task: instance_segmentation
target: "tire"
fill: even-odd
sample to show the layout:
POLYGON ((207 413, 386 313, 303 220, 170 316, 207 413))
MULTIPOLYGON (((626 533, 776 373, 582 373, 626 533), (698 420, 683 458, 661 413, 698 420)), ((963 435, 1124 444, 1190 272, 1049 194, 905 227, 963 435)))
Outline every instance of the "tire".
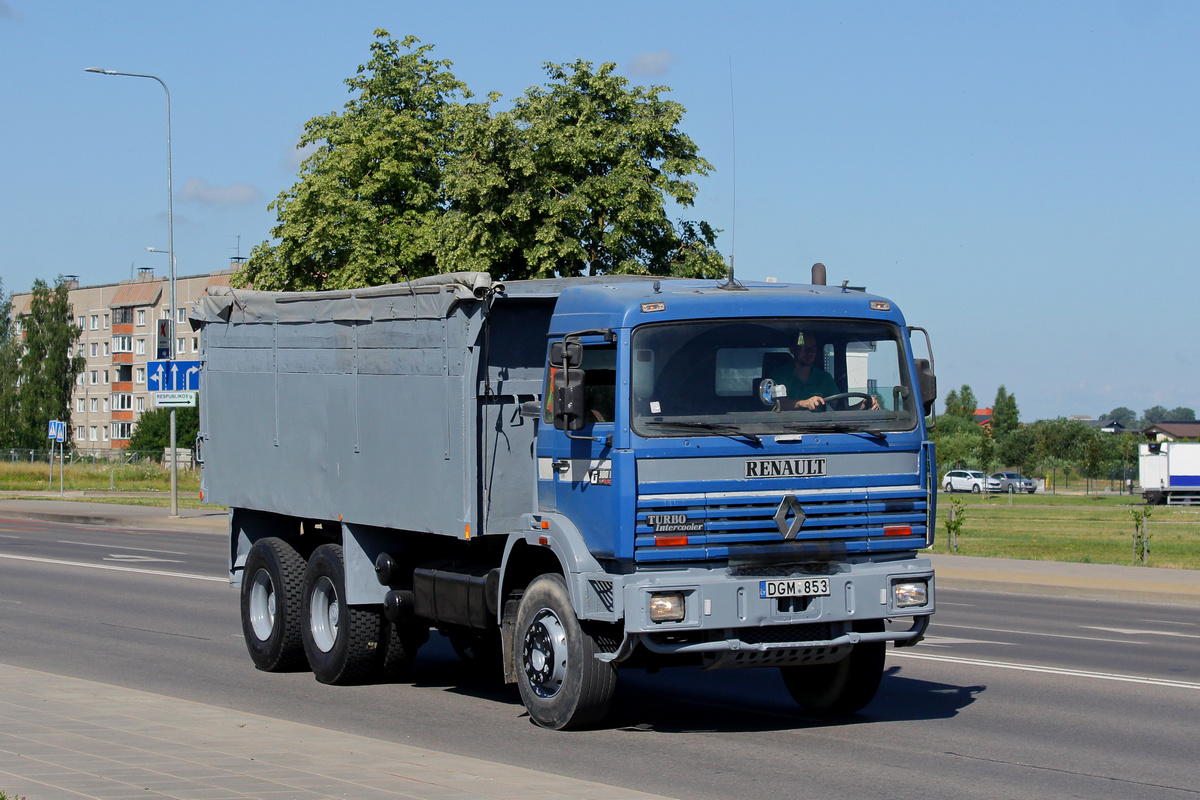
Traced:
MULTIPOLYGON (((856 713, 869 704, 876 694, 883 675, 886 650, 886 642, 859 642, 844 659, 835 663, 804 666, 784 666, 780 668, 785 685, 794 700, 806 711, 819 716, 836 716, 856 713)), ((865 622, 859 631, 883 631, 883 620, 865 622)))
POLYGON ((302 602, 302 637, 305 655, 317 680, 325 684, 346 685, 365 682, 378 677, 382 672, 389 649, 388 629, 380 609, 351 606, 345 603, 345 573, 341 545, 327 543, 317 548, 310 558, 304 574, 302 602))
POLYGON ((980 494, 982 490, 980 484, 973 484, 970 491, 974 494, 980 494))
POLYGON ((953 485, 949 482, 947 482, 944 487, 946 493, 953 493, 953 485))
POLYGON ((271 537, 258 540, 249 551, 243 570, 240 603, 243 636, 252 661, 258 669, 269 672, 295 671, 306 666, 302 638, 302 590, 305 561, 291 545, 278 538, 271 537))
POLYGON ((580 727, 599 721, 606 714, 615 689, 617 669, 614 664, 596 660, 595 655, 599 650, 594 639, 582 627, 576 616, 563 578, 556 574, 545 574, 535 579, 525 590, 518 608, 513 656, 521 698, 533 721, 540 726, 557 730, 580 727))

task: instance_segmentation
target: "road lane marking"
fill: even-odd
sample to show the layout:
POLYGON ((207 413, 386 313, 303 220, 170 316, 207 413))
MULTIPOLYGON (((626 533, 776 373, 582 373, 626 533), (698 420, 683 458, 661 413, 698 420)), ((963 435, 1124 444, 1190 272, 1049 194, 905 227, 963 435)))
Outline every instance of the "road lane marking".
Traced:
POLYGON ((1095 672, 1016 663, 936 655, 926 655, 893 651, 889 654, 895 657, 1011 670, 1108 681, 1132 683, 1144 685, 1200 690, 1200 683, 1151 678, 1139 676, 1095 672))
POLYGON ((172 551, 155 548, 145 548, 121 546, 110 543, 93 543, 58 540, 59 544, 94 547, 123 550, 144 552, 161 553, 175 555, 187 555, 187 553, 180 551, 172 551))
POLYGON ((229 583, 229 578, 185 573, 143 569, 107 564, 78 562, 56 559, 8 554, 0 554, 0 559, 16 560, 114 571, 129 572, 158 576, 184 578, 225 583, 229 583))
POLYGON ((927 635, 922 640, 922 644, 937 645, 976 644, 989 645, 1018 646, 1017 642, 1005 642, 975 639, 962 638, 927 635))
POLYGON ((1082 626, 1082 627, 1095 630, 1126 635, 1153 635, 1196 639, 1200 639, 1200 635, 1183 633, 1174 631, 1160 631, 1141 629, 1129 629, 1113 628, 1094 626, 1082 626))
POLYGON ((1093 637, 1022 630, 1001 629, 962 625, 945 624, 938 622, 936 628, 956 628, 976 631, 995 632, 1017 635, 1039 636, 1066 639, 1070 639, 1120 644, 1144 644, 1139 642, 1117 639, 1093 637))
POLYGON ((147 563, 154 562, 177 563, 185 563, 181 560, 162 558, 158 558, 151 556, 132 554, 123 554, 111 553, 103 560, 131 563, 147 563))

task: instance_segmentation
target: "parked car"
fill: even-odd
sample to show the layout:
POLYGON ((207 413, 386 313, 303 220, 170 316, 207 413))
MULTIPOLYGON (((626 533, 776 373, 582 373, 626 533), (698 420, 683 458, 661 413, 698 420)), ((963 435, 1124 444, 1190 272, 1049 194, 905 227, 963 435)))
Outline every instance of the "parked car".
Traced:
POLYGON ((997 472, 989 476, 988 491, 1009 492, 1021 492, 1034 493, 1036 489, 1036 482, 1013 472, 997 472))
POLYGON ((987 489, 987 477, 982 471, 964 470, 950 470, 943 476, 942 485, 946 492, 967 491, 974 493, 981 493, 987 489))

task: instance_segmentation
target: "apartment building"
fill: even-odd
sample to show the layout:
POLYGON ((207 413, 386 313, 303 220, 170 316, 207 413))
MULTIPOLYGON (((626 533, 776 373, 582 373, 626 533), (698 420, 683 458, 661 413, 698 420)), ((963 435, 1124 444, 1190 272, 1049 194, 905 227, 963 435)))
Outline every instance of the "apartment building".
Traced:
MULTIPOLYGON (((135 278, 113 284, 80 286, 77 280, 70 280, 68 295, 80 333, 76 352, 85 359, 84 369, 77 377, 71 401, 71 422, 75 446, 83 452, 126 449, 134 427, 141 414, 155 407, 148 380, 148 363, 156 360, 158 320, 175 318, 174 341, 170 343, 176 360, 199 360, 200 334, 186 323, 191 304, 213 285, 228 285, 234 269, 176 278, 176 308, 170 308, 169 279, 155 276, 151 268, 143 268, 135 278)), ((13 293, 13 315, 19 317, 29 312, 30 293, 13 293)))

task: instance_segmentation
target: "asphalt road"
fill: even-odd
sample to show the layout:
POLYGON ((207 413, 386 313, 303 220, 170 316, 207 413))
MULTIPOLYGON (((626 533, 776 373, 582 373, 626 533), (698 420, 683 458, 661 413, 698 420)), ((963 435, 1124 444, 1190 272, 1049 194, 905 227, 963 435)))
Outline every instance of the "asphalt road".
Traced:
POLYGON ((404 743, 683 798, 887 797, 891 798, 1200 797, 1200 619, 1195 608, 1028 597, 942 589, 930 638, 917 648, 889 652, 889 670, 876 701, 854 719, 833 724, 807 718, 795 710, 775 670, 622 672, 612 716, 600 730, 566 733, 544 731, 529 723, 514 690, 475 678, 438 636, 423 648, 409 683, 360 687, 324 687, 306 673, 268 675, 254 670, 242 645, 236 592, 225 583, 225 537, 208 533, 130 532, 91 527, 0 520, 0 662, 154 692, 404 743))

